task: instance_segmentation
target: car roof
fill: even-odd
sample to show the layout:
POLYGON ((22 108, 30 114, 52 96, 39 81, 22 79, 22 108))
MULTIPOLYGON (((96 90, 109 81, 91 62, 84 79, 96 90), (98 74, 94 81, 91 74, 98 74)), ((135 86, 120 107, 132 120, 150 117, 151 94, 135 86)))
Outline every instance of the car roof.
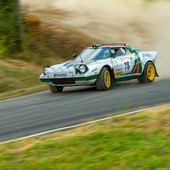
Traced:
POLYGON ((104 44, 100 44, 94 45, 90 47, 87 48, 92 48, 96 49, 101 48, 107 48, 120 47, 125 47, 129 44, 121 43, 108 43, 104 44))
POLYGON ((111 45, 113 46, 109 45, 111 46, 101 46, 101 48, 109 48, 120 47, 124 47, 126 46, 121 46, 113 45, 115 46, 111 45))

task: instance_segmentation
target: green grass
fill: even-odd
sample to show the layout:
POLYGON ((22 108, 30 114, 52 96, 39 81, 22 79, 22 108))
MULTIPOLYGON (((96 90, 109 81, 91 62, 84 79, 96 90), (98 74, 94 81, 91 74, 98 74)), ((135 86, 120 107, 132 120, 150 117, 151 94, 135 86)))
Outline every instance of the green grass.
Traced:
POLYGON ((4 80, 0 82, 0 86, 2 87, 0 90, 0 92, 3 92, 6 87, 6 91, 7 90, 11 88, 14 90, 15 90, 19 87, 23 86, 28 87, 31 85, 37 84, 39 82, 38 79, 38 75, 37 73, 25 70, 24 71, 19 69, 12 69, 5 66, 1 64, 0 67, 0 69, 4 78, 4 80))
POLYGON ((34 63, 26 62, 18 60, 6 59, 1 59, 0 62, 0 99, 4 99, 10 97, 31 93, 37 91, 38 91, 49 88, 48 87, 48 86, 43 85, 40 81, 39 78, 40 73, 41 75, 42 69, 40 66, 36 66, 34 63))
POLYGON ((116 118, 108 121, 97 123, 68 131, 55 133, 50 135, 43 136, 3 145, 0 146, 0 169, 169 169, 170 167, 170 122, 170 106, 162 106, 158 110, 148 111, 135 115, 116 118))

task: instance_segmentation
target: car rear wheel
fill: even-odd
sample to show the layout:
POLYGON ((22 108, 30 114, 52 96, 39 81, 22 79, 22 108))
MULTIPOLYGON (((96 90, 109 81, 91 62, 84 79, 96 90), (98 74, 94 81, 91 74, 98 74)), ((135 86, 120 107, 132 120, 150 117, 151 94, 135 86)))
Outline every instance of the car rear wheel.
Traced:
POLYGON ((145 66, 144 70, 142 74, 138 79, 139 82, 142 83, 149 83, 154 81, 156 73, 155 67, 153 63, 151 62, 147 62, 145 66))
POLYGON ((96 82, 96 86, 97 90, 106 90, 110 89, 112 82, 110 81, 112 81, 110 72, 109 72, 108 68, 104 67, 101 71, 96 82))
POLYGON ((64 87, 62 86, 53 86, 49 85, 49 88, 52 93, 55 93, 62 92, 64 87))

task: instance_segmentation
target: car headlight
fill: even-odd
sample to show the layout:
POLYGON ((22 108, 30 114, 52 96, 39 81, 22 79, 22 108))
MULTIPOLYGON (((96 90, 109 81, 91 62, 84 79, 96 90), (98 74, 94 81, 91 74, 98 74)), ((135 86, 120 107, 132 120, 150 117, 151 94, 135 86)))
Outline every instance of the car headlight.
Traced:
POLYGON ((82 73, 82 74, 87 72, 88 71, 88 67, 85 65, 80 65, 79 68, 79 72, 82 73))
POLYGON ((44 75, 45 73, 50 66, 44 66, 43 71, 44 75))

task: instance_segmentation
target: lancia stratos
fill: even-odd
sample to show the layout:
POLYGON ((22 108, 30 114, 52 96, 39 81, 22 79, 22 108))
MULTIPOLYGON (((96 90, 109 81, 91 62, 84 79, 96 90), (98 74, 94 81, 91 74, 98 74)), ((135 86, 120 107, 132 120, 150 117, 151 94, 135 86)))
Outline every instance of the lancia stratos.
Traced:
POLYGON ((154 81, 155 77, 158 77, 158 73, 157 73, 155 65, 157 56, 157 51, 142 51, 135 49, 131 48, 128 44, 120 43, 108 43, 104 44, 94 45, 85 49, 77 56, 73 54, 74 59, 63 63, 51 66, 46 66, 43 68, 43 72, 40 76, 41 82, 48 84, 50 89, 52 93, 62 92, 64 87, 69 86, 87 86, 91 85, 96 86, 97 90, 107 90, 111 88, 116 82, 120 81, 124 81, 132 79, 137 79, 141 83, 150 83, 154 81))

